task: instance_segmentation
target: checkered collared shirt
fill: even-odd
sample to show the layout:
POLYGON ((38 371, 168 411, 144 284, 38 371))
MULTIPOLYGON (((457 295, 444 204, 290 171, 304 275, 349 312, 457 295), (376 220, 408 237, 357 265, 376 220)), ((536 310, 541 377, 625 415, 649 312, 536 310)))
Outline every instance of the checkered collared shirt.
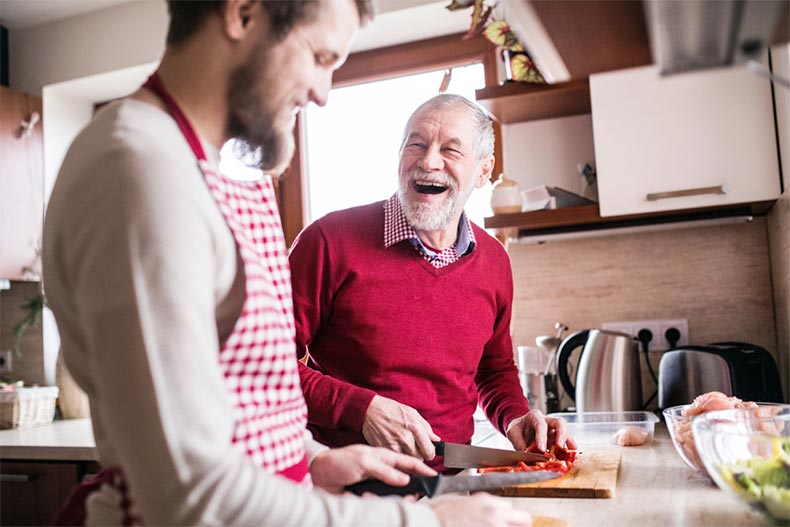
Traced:
POLYGON ((462 213, 459 224, 457 241, 451 246, 439 252, 433 250, 425 246, 419 238, 414 228, 409 225, 400 203, 398 196, 395 194, 384 203, 384 246, 387 248, 407 239, 418 253, 436 268, 442 268, 455 262, 465 255, 473 251, 476 244, 471 223, 465 213, 462 213))

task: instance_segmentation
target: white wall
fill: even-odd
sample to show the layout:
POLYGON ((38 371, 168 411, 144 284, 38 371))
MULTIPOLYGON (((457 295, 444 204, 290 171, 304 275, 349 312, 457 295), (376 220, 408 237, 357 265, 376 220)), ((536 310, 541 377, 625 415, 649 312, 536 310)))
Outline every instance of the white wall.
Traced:
POLYGON ((40 96, 45 85, 158 61, 163 51, 168 19, 165 0, 147 0, 124 4, 87 14, 80 15, 43 25, 9 31, 9 78, 11 88, 40 96))
MULTIPOLYGON (((113 7, 30 28, 18 29, 9 32, 9 48, 10 84, 12 88, 39 96, 45 85, 158 61, 163 51, 168 19, 165 0, 139 0, 113 7)), ((373 22, 361 30, 352 47, 353 52, 465 31, 468 29, 471 10, 451 12, 446 9, 447 0, 385 0, 379 3, 380 13, 373 22)))
POLYGON ((556 186, 578 194, 582 194, 582 178, 577 171, 577 163, 595 165, 592 123, 591 113, 582 115, 512 124, 503 126, 503 145, 504 169, 507 176, 518 182, 521 190, 542 185, 556 186))

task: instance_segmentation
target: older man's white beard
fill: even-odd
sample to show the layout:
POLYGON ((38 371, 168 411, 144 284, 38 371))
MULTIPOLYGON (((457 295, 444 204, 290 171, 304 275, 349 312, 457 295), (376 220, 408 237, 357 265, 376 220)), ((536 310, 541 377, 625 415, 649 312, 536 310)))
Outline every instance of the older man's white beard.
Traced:
POLYGON ((420 171, 412 171, 399 187, 398 194, 402 209, 410 226, 419 231, 436 231, 445 228, 461 211, 475 187, 471 186, 459 195, 455 180, 444 174, 440 174, 440 183, 448 187, 447 195, 443 201, 434 205, 422 202, 414 202, 410 200, 407 192, 409 183, 424 173, 420 171))

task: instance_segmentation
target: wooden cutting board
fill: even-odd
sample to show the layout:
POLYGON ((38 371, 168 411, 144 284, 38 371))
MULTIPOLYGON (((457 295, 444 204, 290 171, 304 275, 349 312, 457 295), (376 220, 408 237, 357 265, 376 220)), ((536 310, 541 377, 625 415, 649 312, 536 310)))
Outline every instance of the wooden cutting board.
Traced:
POLYGON ((614 497, 621 456, 620 449, 595 452, 587 452, 580 454, 571 471, 559 478, 538 483, 517 485, 503 488, 500 495, 511 497, 550 497, 573 498, 610 498, 614 497))

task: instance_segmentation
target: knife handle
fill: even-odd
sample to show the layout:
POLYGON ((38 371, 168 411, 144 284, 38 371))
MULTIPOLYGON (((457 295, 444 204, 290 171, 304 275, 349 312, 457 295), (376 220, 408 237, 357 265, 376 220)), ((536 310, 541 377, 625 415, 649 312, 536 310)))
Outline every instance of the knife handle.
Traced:
POLYGON ((432 441, 433 446, 434 444, 435 450, 435 454, 438 456, 444 456, 445 446, 445 442, 441 441, 432 441))
POLYGON ((410 495, 426 495, 431 496, 435 491, 439 480, 438 476, 429 477, 425 476, 411 476, 408 484, 404 486, 398 486, 390 485, 376 479, 370 479, 346 486, 345 490, 358 495, 365 493, 372 493, 380 496, 393 495, 403 496, 410 495))

